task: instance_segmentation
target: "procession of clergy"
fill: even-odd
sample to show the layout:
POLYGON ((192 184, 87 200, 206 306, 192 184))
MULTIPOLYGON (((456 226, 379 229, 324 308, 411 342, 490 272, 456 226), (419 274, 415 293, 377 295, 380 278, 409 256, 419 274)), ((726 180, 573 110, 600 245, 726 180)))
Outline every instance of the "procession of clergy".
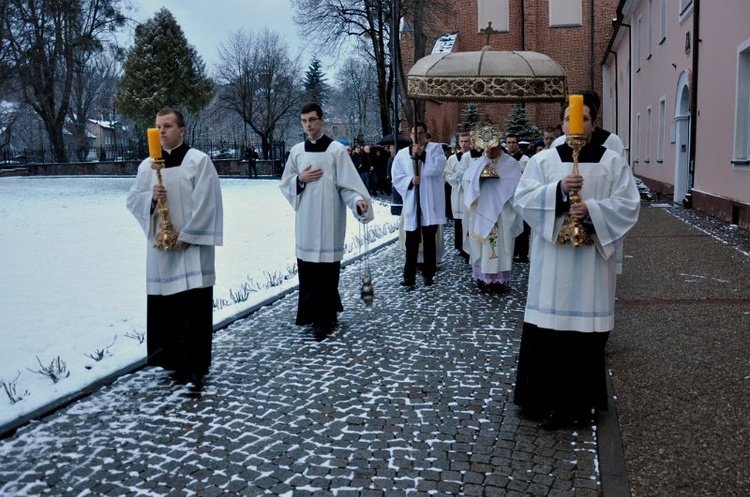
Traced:
MULTIPOLYGON (((446 223, 444 182, 451 186, 451 206, 457 233, 456 248, 467 254, 474 280, 485 290, 506 291, 510 282, 517 236, 525 251, 528 243, 523 238, 525 223, 532 234, 528 286, 514 397, 523 417, 537 420, 542 429, 555 429, 572 424, 581 425, 590 422, 599 410, 607 410, 605 345, 614 326, 616 277, 621 271, 622 241, 638 220, 641 197, 617 136, 597 127, 598 95, 592 94, 571 96, 562 113, 562 131, 569 135, 527 159, 516 160, 501 144, 501 132, 495 124, 482 125, 459 137, 460 152, 446 159, 439 144, 427 143, 421 133, 413 133, 414 146, 398 151, 392 172, 394 187, 403 197, 403 224, 408 236, 403 286, 415 287, 414 275, 409 270, 409 232, 419 231, 421 222, 427 225, 446 223)), ((428 239, 436 232, 422 230, 426 287, 432 284, 433 271, 427 251, 440 244, 428 239)), ((517 249, 519 262, 528 255, 517 249)))
MULTIPOLYGON (((571 95, 562 115, 562 131, 570 136, 527 159, 512 155, 517 137, 506 135, 507 151, 502 147, 500 129, 491 122, 458 137, 462 151, 447 158, 441 145, 430 141, 425 123, 414 123, 411 144, 396 152, 391 169, 393 188, 402 196, 401 229, 405 255, 401 287, 415 289, 420 254, 423 284, 428 287, 435 283, 438 246, 443 244, 441 226, 447 222, 445 183, 452 185, 451 204, 457 232, 456 247, 467 254, 473 277, 482 289, 504 291, 511 282, 514 246, 520 244, 519 261, 528 255, 523 233, 532 234, 528 286, 514 396, 523 416, 538 420, 542 428, 553 429, 575 422, 587 422, 596 410, 607 409, 605 344, 614 324, 615 289, 624 238, 637 221, 641 201, 632 172, 618 147, 619 138, 595 126, 599 102, 597 95, 571 95), (572 232, 585 243, 559 244, 559 236, 572 232)), ((184 143, 185 117, 175 109, 160 110, 149 143, 151 158, 142 161, 126 205, 143 229, 147 244, 147 363, 171 370, 173 379, 200 390, 211 363, 213 286, 216 278, 214 247, 223 243, 221 190, 218 175, 209 157, 184 143), (162 243, 171 229, 175 243, 162 243)), ((338 290, 348 211, 362 224, 373 220, 370 195, 343 145, 324 134, 325 117, 319 104, 311 103, 300 109, 300 122, 308 139, 292 147, 278 187, 295 212, 295 245, 299 286, 296 325, 310 327, 316 340, 325 340, 338 327, 338 313, 344 310, 338 290)))
MULTIPOLYGON (((446 158, 439 144, 424 143, 424 147, 432 152, 426 154, 420 165, 420 195, 419 211, 429 210, 437 220, 445 212, 442 224, 453 218, 454 230, 454 248, 465 258, 480 289, 493 293, 502 293, 509 290, 513 261, 528 262, 528 233, 524 238, 524 221, 513 205, 514 194, 529 157, 518 149, 518 137, 513 134, 505 135, 508 145, 501 143, 502 133, 495 124, 486 123, 469 132, 463 132, 458 135, 457 151, 446 158), (443 188, 447 192, 442 198, 443 188)), ((408 197, 413 168, 408 162, 415 158, 407 155, 408 150, 401 152, 401 160, 397 157, 392 174, 396 190, 403 189, 408 197)), ((415 228, 403 228, 408 224, 405 219, 414 218, 416 226, 416 203, 404 200, 401 228, 401 241, 404 246, 405 232, 415 228)), ((446 252, 442 228, 435 233, 436 258, 439 262, 446 252)), ((409 275, 404 274, 406 286, 412 287, 409 275)), ((424 264, 424 254, 420 251, 419 260, 424 264)))

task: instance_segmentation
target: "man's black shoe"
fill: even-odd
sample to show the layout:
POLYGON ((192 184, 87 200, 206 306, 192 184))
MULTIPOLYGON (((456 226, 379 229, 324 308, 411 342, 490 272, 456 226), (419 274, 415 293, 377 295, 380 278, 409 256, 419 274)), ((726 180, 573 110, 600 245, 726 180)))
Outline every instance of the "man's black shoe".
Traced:
POLYGON ((201 391, 204 386, 204 375, 195 373, 189 376, 188 382, 192 391, 201 391))
POLYGON ((416 283, 414 280, 405 280, 407 279, 400 281, 400 286, 413 287, 417 284, 416 283))
POLYGON ((425 286, 432 286, 434 283, 434 279, 430 277, 426 277, 425 276, 424 281, 425 286))

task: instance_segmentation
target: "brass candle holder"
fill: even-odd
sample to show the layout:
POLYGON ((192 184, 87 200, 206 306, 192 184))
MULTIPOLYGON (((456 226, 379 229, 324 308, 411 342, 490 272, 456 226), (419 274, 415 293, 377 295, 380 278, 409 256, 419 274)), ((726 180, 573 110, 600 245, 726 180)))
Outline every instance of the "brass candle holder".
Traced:
MULTIPOLYGON (((592 245, 594 241, 590 234, 586 231, 579 219, 571 217, 569 212, 566 213, 564 221, 556 242, 559 245, 572 245, 579 248, 583 245, 592 245)), ((584 135, 568 135, 566 139, 567 144, 573 149, 572 155, 574 160, 572 174, 579 175, 579 156, 581 148, 586 144, 586 139, 584 135)), ((577 191, 571 190, 568 194, 569 202, 571 205, 582 202, 582 198, 577 191)))
MULTIPOLYGON (((166 197, 158 198, 156 211, 160 218, 160 229, 156 234, 154 247, 163 250, 170 250, 175 248, 178 241, 178 234, 174 228, 169 218, 169 210, 166 204, 166 197)), ((158 185, 163 186, 161 170, 165 167, 163 159, 152 159, 151 168, 156 171, 158 185)))

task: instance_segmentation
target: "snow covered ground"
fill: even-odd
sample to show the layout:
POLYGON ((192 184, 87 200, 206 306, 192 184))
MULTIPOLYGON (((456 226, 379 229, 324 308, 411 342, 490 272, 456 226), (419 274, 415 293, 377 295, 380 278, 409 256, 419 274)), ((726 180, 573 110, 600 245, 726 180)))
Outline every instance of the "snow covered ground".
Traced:
MULTIPOLYGON (((145 357, 145 344, 137 339, 145 335, 145 239, 141 230, 124 205, 132 178, 73 178, 0 178, 0 387, 0 425, 7 424, 145 357), (59 363, 70 374, 55 383, 47 376, 33 372, 59 363)), ((294 266, 294 212, 279 192, 277 180, 254 180, 222 179, 224 210, 224 246, 217 249, 217 283, 214 290, 215 324, 297 284, 296 276, 268 288, 269 282, 283 280, 294 266), (248 294, 247 300, 237 303, 237 294, 248 294)), ((370 249, 396 238, 398 218, 391 215, 387 205, 375 203, 375 221, 368 226, 369 233, 381 235, 378 242, 370 242, 370 249)), ((361 254, 363 230, 352 216, 348 222, 348 251, 345 260, 361 254)))

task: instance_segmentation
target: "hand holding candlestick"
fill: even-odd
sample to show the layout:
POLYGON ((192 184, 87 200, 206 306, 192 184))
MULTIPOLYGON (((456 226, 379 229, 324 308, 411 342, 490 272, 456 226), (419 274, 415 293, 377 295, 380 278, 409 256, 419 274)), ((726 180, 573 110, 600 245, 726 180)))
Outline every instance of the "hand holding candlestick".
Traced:
MULTIPOLYGON (((575 247, 579 247, 583 245, 590 245, 594 243, 593 239, 583 226, 580 219, 572 217, 569 211, 566 215, 556 243, 560 245, 571 244, 575 247)), ((578 176, 579 174, 579 156, 581 148, 586 144, 586 138, 581 135, 568 135, 566 139, 567 143, 573 150, 573 161, 574 159, 572 174, 578 176)), ((577 190, 569 190, 568 197, 571 207, 583 201, 577 190)))
MULTIPOLYGON (((170 250, 175 248, 178 242, 178 234, 174 228, 169 218, 169 210, 166 204, 167 199, 166 194, 158 198, 156 211, 160 218, 160 230, 156 233, 154 247, 163 250, 170 250)), ((159 130, 155 128, 148 128, 147 133, 150 155, 152 159, 152 163, 151 168, 156 171, 158 187, 163 187, 162 174, 161 172, 164 167, 164 161, 162 158, 160 141, 159 140, 159 130)))

